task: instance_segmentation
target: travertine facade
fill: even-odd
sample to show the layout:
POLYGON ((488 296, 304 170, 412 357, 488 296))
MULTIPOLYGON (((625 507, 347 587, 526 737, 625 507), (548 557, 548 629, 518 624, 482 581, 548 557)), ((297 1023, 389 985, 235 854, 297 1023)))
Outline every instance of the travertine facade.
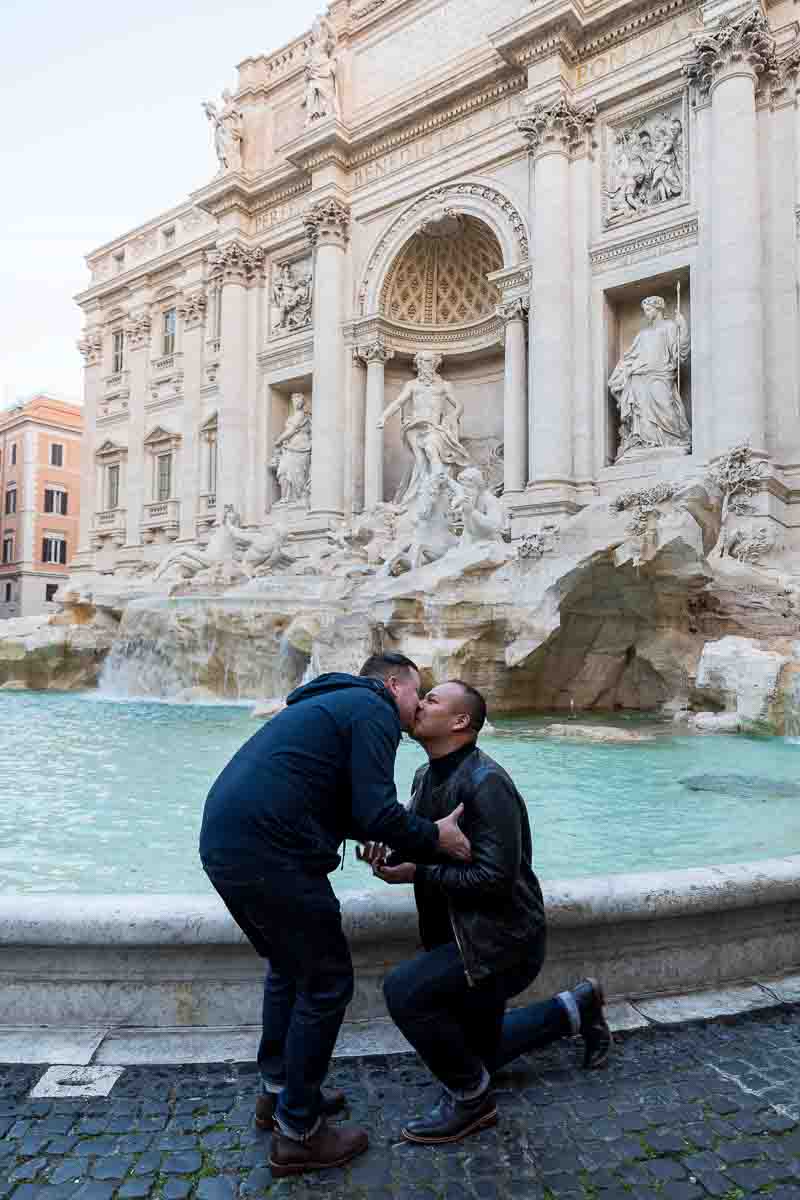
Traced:
POLYGON ((81 408, 43 395, 0 412, 0 619, 31 616, 47 612, 59 587, 68 577, 78 543, 82 414, 81 408))
POLYGON ((746 442, 764 465, 753 502, 754 538, 768 521, 791 548, 800 518, 800 316, 798 312, 800 184, 800 26, 789 0, 767 6, 618 0, 602 6, 496 0, 335 0, 313 29, 274 54, 241 62, 237 90, 203 106, 213 130, 218 173, 181 206, 90 254, 91 285, 78 299, 85 313, 86 417, 79 569, 130 570, 209 537, 231 511, 241 532, 275 524, 299 547, 318 548, 339 519, 389 501, 402 512, 431 474, 443 469, 451 481, 475 463, 503 502, 513 538, 538 546, 558 522, 598 495, 611 496, 694 470, 746 442))

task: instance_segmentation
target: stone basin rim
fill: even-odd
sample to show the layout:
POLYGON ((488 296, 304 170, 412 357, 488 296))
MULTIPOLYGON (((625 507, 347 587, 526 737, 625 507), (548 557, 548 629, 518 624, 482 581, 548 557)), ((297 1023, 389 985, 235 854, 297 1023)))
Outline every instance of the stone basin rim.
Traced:
MULTIPOLYGON (((800 854, 777 858, 665 871, 632 873, 553 880, 543 884, 549 924, 555 929, 686 917, 800 901, 800 854)), ((246 941, 215 894, 73 894, 49 893, 15 893, 0 896, 0 947, 25 946, 205 946, 240 945, 246 941)), ((379 891, 349 891, 341 897, 344 926, 352 942, 363 945, 388 939, 406 940, 416 928, 416 913, 410 889, 379 891)))

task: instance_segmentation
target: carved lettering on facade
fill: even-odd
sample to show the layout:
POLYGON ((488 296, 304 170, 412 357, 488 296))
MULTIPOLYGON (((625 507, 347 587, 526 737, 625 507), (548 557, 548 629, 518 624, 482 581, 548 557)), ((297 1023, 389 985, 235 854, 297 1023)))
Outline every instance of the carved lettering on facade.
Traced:
POLYGON ((580 87, 593 80, 599 79, 613 71, 636 62, 655 51, 662 50, 684 39, 694 32, 702 28, 702 18, 699 11, 682 14, 672 22, 665 23, 657 28, 601 54, 578 66, 576 72, 576 86, 580 87))
POLYGON ((500 101, 402 147, 377 157, 354 171, 352 177, 354 187, 359 188, 415 163, 428 160, 439 152, 478 134, 489 130, 504 120, 514 117, 522 111, 522 102, 518 96, 509 96, 500 101))
POLYGON ((256 232, 262 232, 287 222, 299 216, 306 209, 306 201, 298 199, 280 204, 257 215, 256 220, 256 232))

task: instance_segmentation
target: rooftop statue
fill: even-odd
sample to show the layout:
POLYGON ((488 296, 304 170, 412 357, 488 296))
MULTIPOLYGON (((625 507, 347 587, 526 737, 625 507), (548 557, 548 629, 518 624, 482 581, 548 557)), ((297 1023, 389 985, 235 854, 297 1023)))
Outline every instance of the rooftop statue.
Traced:
POLYGON ((219 110, 212 101, 204 101, 202 106, 207 118, 212 123, 214 134, 214 146, 219 165, 219 173, 242 171, 243 115, 236 105, 233 96, 227 88, 222 91, 222 104, 219 110))
POLYGON ((302 104, 306 109, 306 126, 311 125, 314 121, 331 116, 339 119, 341 114, 338 93, 336 52, 337 38, 332 26, 325 16, 320 16, 313 22, 310 44, 307 51, 305 70, 305 91, 302 104))

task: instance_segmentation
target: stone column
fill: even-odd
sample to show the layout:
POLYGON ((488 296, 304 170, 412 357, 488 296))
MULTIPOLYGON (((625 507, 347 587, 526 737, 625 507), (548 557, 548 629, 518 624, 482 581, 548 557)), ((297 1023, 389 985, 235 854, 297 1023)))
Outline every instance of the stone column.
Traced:
POLYGON ((364 507, 368 512, 383 500, 383 431, 377 427, 384 409, 385 375, 385 364, 394 357, 394 350, 386 346, 382 338, 378 337, 374 341, 357 348, 356 355, 367 367, 366 399, 364 425, 364 507))
POLYGON ((712 356, 713 452, 718 454, 747 439, 754 450, 765 449, 765 419, 761 216, 755 90, 759 74, 777 68, 774 42, 761 9, 754 9, 735 21, 723 17, 714 32, 696 39, 693 58, 686 69, 701 96, 709 98, 711 106, 711 350, 712 356))
POLYGON ((126 511, 126 546, 131 547, 139 546, 141 542, 141 525, 144 505, 149 498, 149 470, 151 463, 145 455, 144 440, 148 433, 145 423, 145 404, 148 397, 148 384, 151 343, 151 320, 148 308, 144 309, 128 322, 125 332, 125 350, 130 390, 128 436, 127 485, 125 501, 126 511))
POLYGON ((182 323, 181 335, 184 369, 183 419, 181 453, 181 476, 179 482, 180 514, 180 540, 196 538, 196 522, 200 492, 204 489, 204 453, 206 449, 200 441, 200 394, 203 378, 203 346, 207 300, 205 292, 201 287, 185 296, 177 311, 182 323))
POLYGON ((536 103, 516 124, 528 143, 533 172, 532 209, 531 339, 535 370, 530 408, 529 482, 556 488, 571 484, 574 472, 572 446, 573 412, 573 382, 570 161, 572 153, 582 146, 596 106, 579 109, 564 95, 548 103, 536 103))
POLYGON ((81 462, 79 540, 79 555, 87 555, 91 548, 91 533, 96 511, 102 502, 96 488, 96 468, 95 453, 97 449, 96 439, 97 396, 100 383, 103 349, 102 331, 98 328, 88 328, 77 344, 84 359, 85 366, 83 396, 83 430, 81 442, 81 462))
POLYGON ((244 519, 247 505, 248 471, 248 343, 248 288, 262 268, 264 253, 263 248, 250 249, 239 242, 232 242, 208 253, 209 279, 221 285, 221 340, 219 383, 221 407, 219 412, 217 510, 220 520, 229 504, 244 519))
POLYGON ((530 305, 529 299, 525 296, 498 306, 498 314, 505 324, 505 358, 503 435, 504 457, 504 492, 506 496, 524 491, 527 481, 528 459, 528 432, 527 369, 525 323, 530 305))
POLYGON ((349 208, 334 196, 315 202, 304 218, 306 232, 314 252, 314 337, 312 415, 311 510, 319 514, 340 517, 344 509, 344 469, 345 457, 344 434, 344 382, 345 350, 343 330, 345 259, 350 213, 349 208))

